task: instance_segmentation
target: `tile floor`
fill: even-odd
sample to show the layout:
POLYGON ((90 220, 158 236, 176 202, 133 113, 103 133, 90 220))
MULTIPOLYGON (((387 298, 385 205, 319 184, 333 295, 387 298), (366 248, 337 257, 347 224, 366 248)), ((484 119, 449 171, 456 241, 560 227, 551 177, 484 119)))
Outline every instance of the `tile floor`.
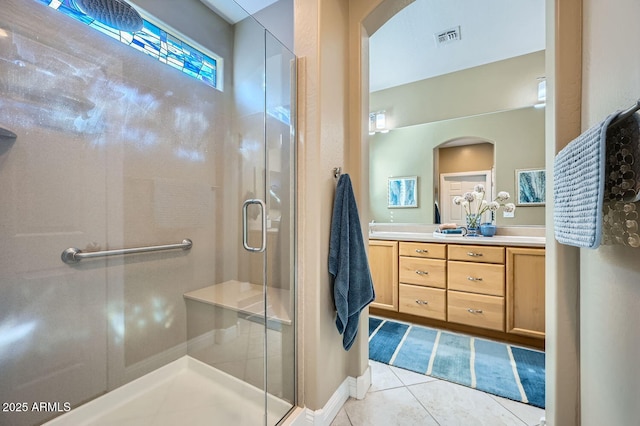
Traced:
POLYGON ((370 361, 372 373, 372 385, 363 401, 349 398, 330 426, 408 426, 412 425, 429 426, 481 425, 492 426, 537 426, 544 415, 544 410, 525 404, 516 402, 462 386, 373 361, 370 361))

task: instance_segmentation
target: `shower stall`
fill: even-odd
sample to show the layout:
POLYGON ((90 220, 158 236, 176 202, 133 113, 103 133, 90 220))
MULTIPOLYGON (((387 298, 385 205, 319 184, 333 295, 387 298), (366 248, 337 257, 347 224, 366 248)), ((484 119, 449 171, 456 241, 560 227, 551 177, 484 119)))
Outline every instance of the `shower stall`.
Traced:
POLYGON ((276 425, 296 406, 295 307, 295 56, 251 16, 230 1, 198 0, 166 1, 2 0, 0 19, 0 404, 0 425, 174 425, 179 424, 276 425), (110 3, 106 12, 94 11, 96 4, 110 3))

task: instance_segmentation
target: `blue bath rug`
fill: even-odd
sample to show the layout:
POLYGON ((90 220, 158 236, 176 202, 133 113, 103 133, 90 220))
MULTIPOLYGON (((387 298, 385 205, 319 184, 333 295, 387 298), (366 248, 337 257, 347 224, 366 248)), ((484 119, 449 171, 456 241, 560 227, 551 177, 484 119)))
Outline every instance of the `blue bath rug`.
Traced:
POLYGON ((456 333, 374 317, 369 318, 369 359, 466 386, 499 396, 541 408, 545 408, 545 357, 543 352, 456 333))

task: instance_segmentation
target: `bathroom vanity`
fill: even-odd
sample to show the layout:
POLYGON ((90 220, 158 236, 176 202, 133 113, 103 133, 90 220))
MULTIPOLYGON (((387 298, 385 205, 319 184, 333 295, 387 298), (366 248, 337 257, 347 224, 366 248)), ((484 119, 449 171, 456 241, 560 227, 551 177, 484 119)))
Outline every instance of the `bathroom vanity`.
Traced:
POLYGON ((385 225, 375 225, 379 230, 372 230, 369 235, 369 259, 376 295, 369 311, 373 314, 491 338, 543 348, 545 335, 545 240, 543 227, 526 235, 497 235, 492 237, 438 236, 429 230, 409 227, 382 230, 385 225))

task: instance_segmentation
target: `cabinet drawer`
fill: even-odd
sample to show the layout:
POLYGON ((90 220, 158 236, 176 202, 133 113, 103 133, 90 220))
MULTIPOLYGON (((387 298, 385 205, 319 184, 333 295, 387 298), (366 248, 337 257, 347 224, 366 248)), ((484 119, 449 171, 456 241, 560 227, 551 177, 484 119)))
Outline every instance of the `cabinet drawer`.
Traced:
POLYGON ((505 296, 505 266, 496 264, 482 264, 467 262, 449 261, 447 269, 448 277, 447 284, 449 290, 454 290, 498 296, 505 296))
POLYGON ((399 261, 399 282, 404 283, 435 287, 446 288, 446 260, 424 259, 400 256, 399 261))
POLYGON ((446 321, 446 290, 404 284, 400 284, 399 289, 399 312, 446 321))
POLYGON ((505 331, 504 324, 504 298, 500 297, 475 294, 453 291, 449 290, 447 295, 448 303, 448 321, 483 328, 501 331, 505 331))
POLYGON ((449 245, 449 253, 448 260, 455 260, 471 262, 492 263, 504 264, 505 260, 505 254, 504 247, 479 246, 469 245, 449 245))
POLYGON ((400 242, 400 247, 399 252, 400 256, 407 256, 429 258, 446 259, 446 245, 444 244, 418 243, 408 242, 400 242))

